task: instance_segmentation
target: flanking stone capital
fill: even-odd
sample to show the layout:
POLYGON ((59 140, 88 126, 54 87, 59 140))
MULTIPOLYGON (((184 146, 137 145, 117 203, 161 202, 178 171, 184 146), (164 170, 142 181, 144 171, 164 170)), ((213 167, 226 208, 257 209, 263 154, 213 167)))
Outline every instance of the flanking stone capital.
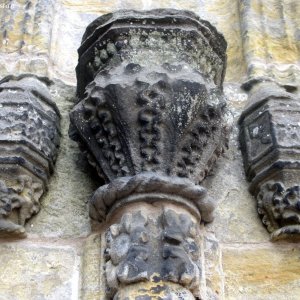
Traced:
POLYGON ((0 87, 0 197, 0 237, 6 236, 21 237, 26 235, 24 227, 25 223, 31 216, 39 211, 40 207, 39 199, 46 190, 50 175, 53 170, 53 165, 56 159, 59 142, 59 126, 60 114, 55 104, 52 100, 48 89, 49 81, 45 78, 41 78, 31 75, 22 75, 18 77, 9 76, 0 81, 0 87))
POLYGON ((249 98, 249 102, 240 119, 240 135, 241 147, 244 159, 245 170, 247 177, 251 182, 250 189, 251 193, 255 196, 258 202, 258 211, 262 218, 262 221, 266 226, 271 235, 272 240, 285 239, 299 239, 300 235, 300 197, 299 193, 300 187, 300 108, 299 99, 293 94, 287 92, 272 81, 267 81, 256 85, 252 89, 249 98))
POLYGON ((211 221, 213 206, 204 188, 199 185, 210 172, 216 160, 227 146, 228 127, 226 123, 227 110, 222 88, 226 65, 226 42, 214 27, 191 12, 164 9, 143 12, 131 11, 121 11, 98 18, 88 26, 79 49, 79 60, 77 68, 77 90, 78 102, 71 113, 70 136, 79 143, 92 166, 96 168, 100 177, 107 183, 96 191, 90 202, 90 216, 96 220, 114 223, 107 232, 106 276, 108 288, 115 299, 132 299, 133 295, 158 295, 165 299, 177 293, 184 299, 201 296, 200 286, 201 272, 198 247, 194 239, 198 232, 200 220, 211 221), (137 287, 141 282, 146 282, 142 288, 137 287))

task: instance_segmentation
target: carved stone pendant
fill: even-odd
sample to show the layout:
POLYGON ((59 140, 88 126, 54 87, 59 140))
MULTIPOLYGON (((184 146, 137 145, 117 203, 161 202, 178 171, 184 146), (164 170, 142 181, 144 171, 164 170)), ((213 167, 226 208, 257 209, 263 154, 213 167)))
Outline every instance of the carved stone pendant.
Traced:
POLYGON ((299 100, 292 94, 285 91, 274 83, 270 82, 265 82, 253 88, 249 99, 249 103, 242 115, 240 119, 240 138, 246 174, 251 183, 250 188, 251 193, 255 196, 258 202, 258 211, 262 218, 262 221, 266 226, 271 235, 272 240, 285 239, 300 239, 300 164, 300 107, 299 100))
POLYGON ((47 188, 48 180, 53 169, 53 165, 56 159, 59 142, 59 123, 60 117, 59 112, 55 104, 51 99, 47 86, 49 82, 44 78, 40 78, 30 75, 24 75, 17 77, 10 76, 3 79, 0 83, 0 190, 0 236, 25 236, 24 224, 32 215, 37 213, 40 208, 39 199, 47 188))
POLYGON ((79 60, 77 68, 77 89, 78 103, 71 112, 70 136, 79 143, 92 166, 96 168, 100 177, 107 183, 96 191, 90 203, 90 216, 98 222, 120 218, 107 234, 108 249, 119 243, 127 244, 123 254, 115 259, 109 256, 107 264, 107 282, 117 295, 124 292, 125 284, 142 281, 154 282, 154 273, 159 280, 181 286, 189 293, 197 294, 195 286, 199 285, 200 272, 197 268, 188 245, 192 240, 187 229, 178 236, 167 238, 172 242, 161 243, 165 230, 164 218, 169 220, 168 205, 176 205, 185 212, 170 219, 175 225, 193 218, 195 223, 202 221, 211 221, 213 205, 207 198, 205 189, 198 185, 208 175, 216 160, 227 146, 227 136, 226 105, 222 87, 226 64, 226 42, 214 27, 191 12, 161 9, 143 12, 131 11, 121 11, 98 18, 88 26, 79 49, 79 60), (148 207, 165 206, 154 216, 144 208, 142 215, 134 214, 127 218, 126 210, 142 203, 148 207), (168 270, 168 257, 176 262, 178 256, 179 270, 168 270), (141 242, 135 234, 136 230, 149 241, 141 242), (149 251, 157 247, 158 253, 152 256, 149 251), (135 260, 139 261, 139 265, 135 265, 135 260))

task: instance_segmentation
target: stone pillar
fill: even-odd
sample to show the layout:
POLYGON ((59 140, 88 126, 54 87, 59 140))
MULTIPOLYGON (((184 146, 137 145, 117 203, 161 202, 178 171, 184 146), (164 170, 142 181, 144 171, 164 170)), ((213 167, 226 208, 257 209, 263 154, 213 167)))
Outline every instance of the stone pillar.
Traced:
POLYGON ((22 75, 17 77, 9 76, 0 81, 0 87, 0 163, 0 236, 24 237, 26 235, 24 227, 25 223, 31 216, 39 211, 40 207, 39 199, 46 190, 57 154, 59 143, 59 126, 60 114, 55 104, 52 100, 48 88, 49 80, 31 75, 22 75))
POLYGON ((300 239, 300 188, 299 184, 300 174, 300 155, 299 151, 300 143, 300 110, 299 99, 293 94, 286 91, 275 83, 271 81, 266 81, 254 86, 250 92, 248 104, 240 118, 240 134, 241 148, 243 155, 246 174, 249 181, 251 181, 250 192, 256 197, 258 210, 263 223, 271 234, 271 240, 286 239, 300 239))
POLYGON ((190 12, 163 9, 143 12, 131 11, 121 11, 98 18, 88 26, 79 49, 79 60, 77 68, 77 89, 78 103, 71 112, 70 136, 80 144, 91 165, 97 169, 99 175, 106 183, 95 192, 90 202, 90 218, 111 224, 106 233, 105 268, 108 295, 115 299, 201 299, 201 252, 199 248, 199 221, 208 222, 212 220, 213 204, 200 184, 209 173, 227 144, 226 106, 222 88, 226 64, 226 42, 213 26, 190 12))
POLYGON ((242 0, 240 4, 240 15, 244 53, 247 64, 247 80, 242 87, 249 92, 248 103, 239 121, 241 148, 244 160, 245 172, 250 183, 250 192, 256 197, 258 212, 271 235, 271 240, 286 239, 300 239, 300 204, 299 181, 299 151, 300 141, 299 134, 300 118, 297 91, 300 82, 299 53, 299 40, 297 36, 299 25, 299 1, 284 1, 274 0, 257 2, 242 0))

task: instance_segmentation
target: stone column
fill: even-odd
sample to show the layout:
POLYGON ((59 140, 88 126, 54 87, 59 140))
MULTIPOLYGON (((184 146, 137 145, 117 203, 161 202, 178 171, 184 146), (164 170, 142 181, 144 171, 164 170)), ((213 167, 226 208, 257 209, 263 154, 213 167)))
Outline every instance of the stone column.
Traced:
POLYGON ((249 1, 241 0, 240 5, 240 11, 242 35, 245 58, 247 65, 247 80, 242 87, 250 93, 247 105, 239 120, 241 148, 244 160, 245 172, 250 183, 250 191, 256 198, 258 211, 273 240, 284 239, 300 239, 300 221, 299 154, 300 138, 299 134, 300 118, 300 108, 297 94, 300 81, 300 75, 299 61, 300 55, 297 34, 299 26, 299 1, 281 1, 277 0, 263 1, 249 1))
POLYGON ((286 239, 300 240, 300 188, 299 184, 300 174, 300 155, 299 151, 300 143, 300 110, 299 99, 293 94, 286 91, 275 83, 271 81, 267 81, 255 85, 251 90, 248 104, 239 121, 240 125, 240 134, 241 148, 243 155, 246 174, 249 181, 251 181, 250 188, 250 192, 257 198, 257 207, 263 223, 271 234, 271 240, 286 239))
POLYGON ((200 264, 201 254, 199 247, 199 221, 208 222, 212 220, 213 204, 200 184, 210 172, 216 160, 225 149, 227 143, 226 106, 222 88, 226 62, 226 42, 213 26, 190 12, 163 9, 143 12, 131 11, 121 11, 100 17, 88 26, 79 49, 79 60, 77 68, 77 89, 78 103, 71 112, 70 136, 80 144, 91 165, 97 169, 99 175, 106 183, 95 192, 90 202, 90 215, 92 219, 111 224, 106 232, 105 269, 108 297, 115 299, 172 299, 188 299, 201 298, 200 284, 202 273, 200 264))
POLYGON ((60 115, 55 103, 52 101, 48 88, 50 81, 46 78, 42 78, 27 74, 16 77, 9 76, 0 81, 0 186, 0 236, 24 237, 26 235, 24 227, 26 221, 40 210, 40 198, 47 189, 48 183, 57 155, 59 144, 59 127, 60 115))

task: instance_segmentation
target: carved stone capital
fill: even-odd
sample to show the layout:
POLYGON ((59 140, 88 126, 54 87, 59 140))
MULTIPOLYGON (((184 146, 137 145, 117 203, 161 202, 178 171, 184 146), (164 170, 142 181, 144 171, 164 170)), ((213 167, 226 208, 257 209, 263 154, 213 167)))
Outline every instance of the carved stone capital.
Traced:
MULTIPOLYGON (((92 218, 101 222, 105 220, 116 223, 106 232, 108 253, 106 267, 107 284, 117 299, 131 298, 125 285, 137 284, 141 281, 155 282, 155 278, 160 282, 174 284, 188 295, 194 294, 198 298, 200 271, 197 265, 196 250, 190 231, 202 220, 211 222, 213 206, 206 194, 206 190, 199 185, 209 173, 217 159, 227 146, 226 104, 222 88, 226 65, 226 42, 214 27, 191 12, 161 9, 143 12, 131 11, 121 11, 98 18, 88 26, 79 49, 79 60, 77 68, 77 90, 78 102, 70 114, 71 121, 70 136, 80 144, 91 165, 97 169, 99 176, 107 183, 95 192, 90 202, 90 214, 92 218), (141 212, 132 213, 128 207, 136 207, 143 204, 149 211, 141 208, 141 212), (150 211, 157 208, 155 215, 150 211)), ((175 290, 166 285, 168 298, 175 290)))
POLYGON ((298 185, 287 188, 284 187, 283 183, 279 182, 270 181, 261 186, 257 196, 258 204, 258 212, 262 217, 262 221, 266 226, 271 235, 272 240, 276 240, 288 238, 299 240, 300 238, 300 186, 298 185))
POLYGON ((22 75, 18 77, 9 76, 3 79, 0 83, 0 119, 1 117, 0 127, 0 236, 25 236, 24 224, 34 214, 38 212, 40 208, 39 199, 46 190, 50 174, 53 170, 53 165, 56 159, 59 142, 59 121, 60 117, 59 112, 54 102, 52 101, 48 88, 49 81, 45 78, 41 78, 31 75, 22 75))
POLYGON ((248 105, 240 118, 240 135, 241 147, 244 159, 244 164, 247 177, 251 182, 250 189, 251 193, 257 198, 258 204, 258 211, 262 218, 263 223, 267 226, 268 231, 272 233, 272 240, 283 238, 295 239, 299 237, 300 215, 299 189, 300 173, 300 154, 299 150, 300 146, 300 108, 299 101, 295 95, 287 92, 276 84, 272 82, 264 82, 255 87, 251 92, 248 105))
POLYGON ((200 221, 201 219, 206 222, 212 221, 214 204, 206 195, 206 190, 199 185, 196 185, 186 178, 175 177, 171 177, 152 172, 146 172, 130 177, 121 177, 113 181, 109 184, 100 187, 93 195, 90 202, 90 216, 95 220, 101 222, 112 215, 119 209, 128 204, 140 202, 153 203, 164 201, 183 206, 200 221))

